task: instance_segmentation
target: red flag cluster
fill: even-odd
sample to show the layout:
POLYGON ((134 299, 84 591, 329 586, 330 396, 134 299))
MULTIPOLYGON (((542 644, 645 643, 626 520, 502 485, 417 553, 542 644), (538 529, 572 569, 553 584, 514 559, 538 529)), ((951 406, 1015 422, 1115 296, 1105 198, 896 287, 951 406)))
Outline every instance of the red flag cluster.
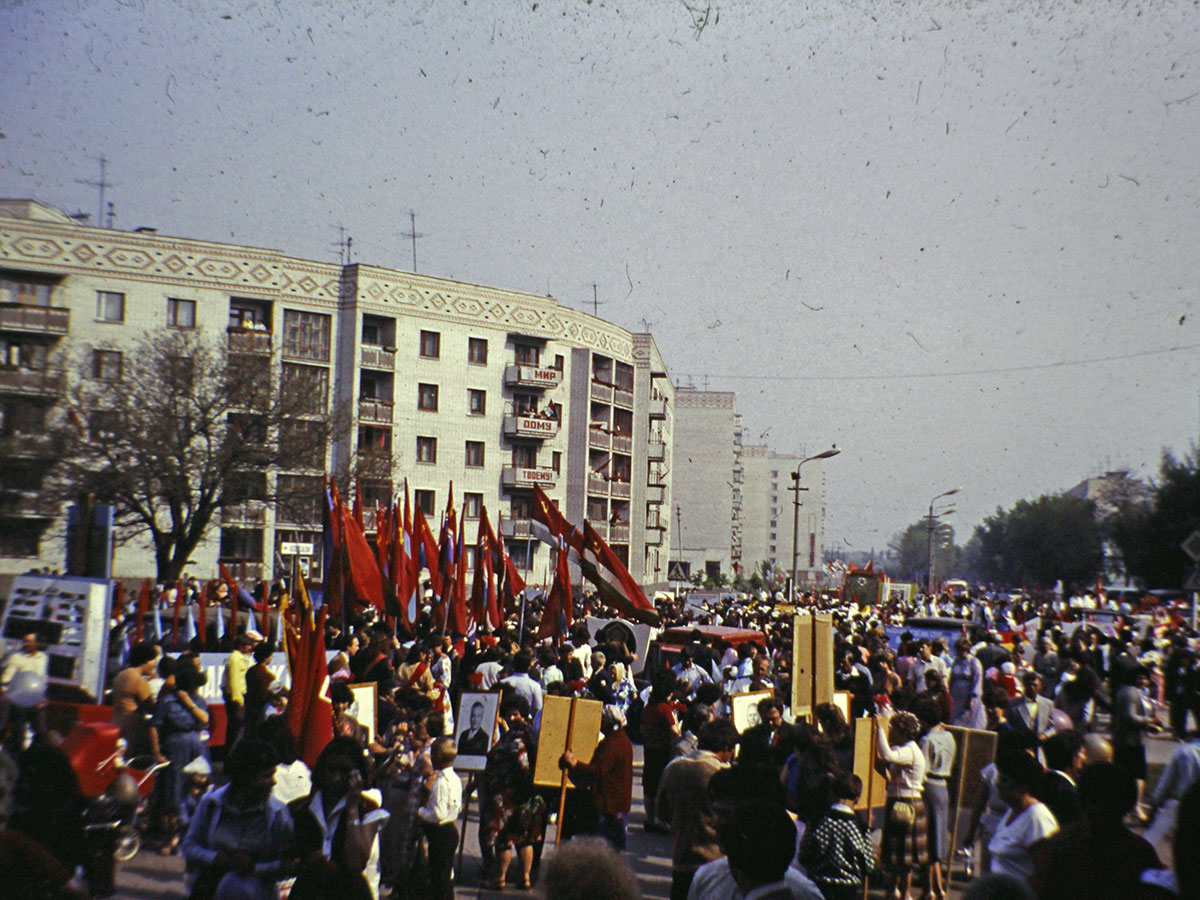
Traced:
POLYGON ((356 489, 352 510, 339 497, 334 483, 327 489, 324 539, 326 564, 325 596, 329 617, 340 617, 344 612, 357 613, 371 605, 394 626, 413 633, 421 609, 423 572, 433 593, 433 626, 450 633, 465 634, 473 627, 492 631, 501 625, 506 609, 502 604, 513 601, 526 587, 502 542, 493 531, 485 508, 480 510, 479 527, 474 542, 476 563, 469 593, 467 587, 468 560, 466 527, 453 504, 453 486, 436 539, 421 506, 411 506, 406 482, 402 504, 395 496, 375 510, 376 539, 373 551, 366 538, 361 493, 356 489))

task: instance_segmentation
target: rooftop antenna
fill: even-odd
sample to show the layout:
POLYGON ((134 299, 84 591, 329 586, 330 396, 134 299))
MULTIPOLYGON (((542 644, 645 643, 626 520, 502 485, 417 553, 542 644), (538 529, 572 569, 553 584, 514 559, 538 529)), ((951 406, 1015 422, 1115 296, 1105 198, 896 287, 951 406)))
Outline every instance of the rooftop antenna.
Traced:
POLYGON ((596 283, 591 283, 593 290, 593 298, 592 302, 593 308, 593 315, 598 317, 598 305, 605 305, 610 301, 598 301, 598 288, 596 283))
POLYGON ((346 265, 349 263, 349 240, 346 235, 344 226, 339 224, 337 228, 339 236, 335 246, 337 247, 339 255, 339 264, 346 265))
POLYGON ((112 201, 109 201, 107 207, 107 216, 106 227, 112 230, 115 217, 114 205, 112 201))
POLYGON ((649 321, 644 318, 638 320, 642 326, 644 333, 649 333, 651 328, 658 323, 655 321, 649 321))
POLYGON ((426 236, 424 233, 417 233, 415 226, 415 211, 410 209, 410 231, 404 233, 400 236, 411 239, 412 253, 412 272, 417 274, 417 254, 416 250, 417 244, 417 239, 426 236))
MULTIPOLYGON (((105 194, 106 188, 116 186, 106 180, 106 169, 107 161, 105 156, 101 155, 99 159, 100 169, 100 180, 94 181, 83 179, 78 180, 81 184, 98 187, 99 195, 97 221, 101 226, 105 222, 105 194)), ((111 228, 112 204, 108 205, 110 224, 107 226, 111 228)))

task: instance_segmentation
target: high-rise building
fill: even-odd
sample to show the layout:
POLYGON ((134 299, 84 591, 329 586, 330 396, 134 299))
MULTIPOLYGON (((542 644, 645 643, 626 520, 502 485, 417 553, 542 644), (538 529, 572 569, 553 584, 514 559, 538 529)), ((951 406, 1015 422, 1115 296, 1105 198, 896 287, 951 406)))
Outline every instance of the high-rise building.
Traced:
MULTIPOLYGON (((53 462, 56 408, 72 378, 121 378, 123 355, 136 352, 137 340, 160 329, 186 330, 219 345, 225 353, 269 367, 281 390, 310 390, 315 408, 349 412, 326 452, 301 469, 262 472, 262 484, 310 491, 315 501, 305 513, 253 498, 220 511, 192 560, 199 575, 212 574, 219 558, 247 577, 269 576, 279 550, 304 548, 313 577, 321 577, 319 500, 325 472, 354 471, 360 476, 368 531, 374 530, 373 508, 408 483, 417 502, 437 521, 453 482, 455 502, 471 539, 484 506, 493 520, 502 515, 504 540, 536 584, 546 575, 548 555, 529 535, 532 487, 539 484, 575 523, 587 517, 640 581, 663 581, 670 545, 673 385, 653 339, 546 298, 360 264, 337 264, 294 258, 277 251, 82 225, 52 208, 31 200, 0 200, 0 535, 0 573, 62 565, 63 517, 38 489, 53 462)), ((127 545, 117 553, 115 575, 140 577, 154 572, 153 555, 144 541, 127 545)))
POLYGON ((800 470, 799 510, 794 505, 795 494, 791 489, 796 483, 794 476, 804 456, 778 453, 763 445, 742 445, 742 460, 744 473, 742 521, 744 572, 763 571, 764 562, 775 572, 790 576, 793 564, 792 551, 796 548, 795 564, 798 588, 805 589, 814 585, 823 569, 824 513, 824 472, 822 459, 809 460, 800 470), (796 539, 793 545, 793 525, 798 519, 796 539))

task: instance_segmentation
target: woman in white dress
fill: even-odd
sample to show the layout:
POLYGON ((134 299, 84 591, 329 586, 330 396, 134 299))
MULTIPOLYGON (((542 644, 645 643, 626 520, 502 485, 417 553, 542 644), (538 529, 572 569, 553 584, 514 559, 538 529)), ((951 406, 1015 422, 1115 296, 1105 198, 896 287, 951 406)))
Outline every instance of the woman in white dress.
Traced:
POLYGON ((1040 785, 1044 772, 1040 764, 1032 754, 1024 751, 1011 751, 997 759, 996 764, 998 775, 997 788, 1008 808, 987 845, 991 855, 991 871, 1011 875, 1027 882, 1032 874, 1034 865, 1031 849, 1038 841, 1056 832, 1059 826, 1048 807, 1036 799, 1035 792, 1040 785))

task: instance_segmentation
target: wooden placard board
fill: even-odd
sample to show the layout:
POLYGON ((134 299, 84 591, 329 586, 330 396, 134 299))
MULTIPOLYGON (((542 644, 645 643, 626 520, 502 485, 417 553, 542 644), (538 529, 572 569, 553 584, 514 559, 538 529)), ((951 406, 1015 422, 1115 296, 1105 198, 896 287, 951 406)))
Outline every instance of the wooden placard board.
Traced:
POLYGON ((995 732, 952 726, 944 726, 954 736, 956 743, 956 757, 950 786, 955 799, 954 804, 957 809, 972 810, 982 801, 989 789, 980 774, 981 770, 995 759, 998 736, 995 732))
POLYGON ((799 720, 810 715, 812 711, 813 681, 812 663, 813 659, 812 650, 815 627, 811 616, 796 616, 793 620, 793 655, 792 678, 792 697, 791 708, 794 719, 799 720))
POLYGON ((882 808, 886 802, 886 779, 878 770, 876 764, 877 756, 876 731, 878 727, 878 718, 871 716, 856 719, 852 721, 854 736, 854 751, 853 772, 862 779, 863 789, 855 809, 860 810, 868 810, 882 808))
POLYGON ((544 698, 534 775, 535 786, 560 787, 563 781, 559 760, 568 746, 581 761, 588 762, 599 742, 600 724, 603 705, 600 701, 548 695, 544 698), (572 721, 572 704, 576 707, 572 721))
POLYGON ((835 668, 834 655, 833 620, 831 613, 817 613, 813 616, 814 622, 813 655, 813 706, 834 702, 834 672, 835 668))
POLYGON ((368 733, 368 742, 374 741, 377 733, 377 684, 373 682, 347 684, 354 697, 353 718, 366 728, 368 733))
POLYGON ((836 691, 835 689, 832 702, 842 713, 844 718, 848 724, 852 724, 851 715, 851 693, 848 691, 836 691))

